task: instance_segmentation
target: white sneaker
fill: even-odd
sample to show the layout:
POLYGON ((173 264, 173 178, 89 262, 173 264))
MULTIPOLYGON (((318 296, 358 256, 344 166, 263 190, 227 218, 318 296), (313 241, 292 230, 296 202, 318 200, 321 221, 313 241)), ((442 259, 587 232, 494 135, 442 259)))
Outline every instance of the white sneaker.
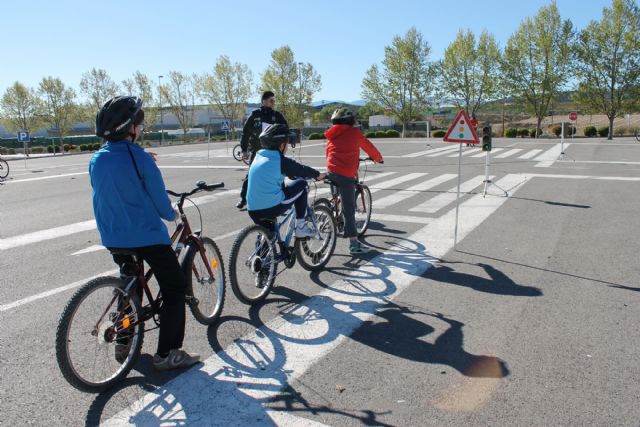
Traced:
POLYGON ((296 239, 297 238, 302 238, 315 237, 317 233, 315 229, 308 224, 306 223, 305 223, 300 226, 296 225, 295 232, 296 239))

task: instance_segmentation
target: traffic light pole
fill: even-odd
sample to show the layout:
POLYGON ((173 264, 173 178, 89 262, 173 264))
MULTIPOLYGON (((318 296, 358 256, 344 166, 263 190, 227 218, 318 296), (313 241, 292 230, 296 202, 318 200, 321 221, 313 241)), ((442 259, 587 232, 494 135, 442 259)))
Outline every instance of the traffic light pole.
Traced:
POLYGON ((490 168, 490 151, 486 151, 485 162, 485 178, 483 182, 484 184, 483 197, 486 197, 488 188, 491 186, 494 186, 503 192, 505 197, 508 197, 508 192, 504 189, 498 185, 493 182, 489 174, 490 168))

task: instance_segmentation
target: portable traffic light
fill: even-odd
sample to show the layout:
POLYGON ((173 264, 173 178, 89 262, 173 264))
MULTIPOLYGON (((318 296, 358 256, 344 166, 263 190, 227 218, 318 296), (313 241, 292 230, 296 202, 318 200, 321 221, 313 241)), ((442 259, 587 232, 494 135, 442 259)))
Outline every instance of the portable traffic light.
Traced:
POLYGON ((483 128, 482 143, 482 151, 485 151, 490 152, 492 148, 492 131, 491 126, 484 126, 483 128))

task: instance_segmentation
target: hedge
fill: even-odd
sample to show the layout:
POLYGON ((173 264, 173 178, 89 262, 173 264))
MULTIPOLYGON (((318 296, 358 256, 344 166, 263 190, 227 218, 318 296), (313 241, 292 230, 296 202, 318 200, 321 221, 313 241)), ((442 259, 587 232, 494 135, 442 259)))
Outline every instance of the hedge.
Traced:
POLYGON ((324 137, 322 134, 318 133, 311 133, 308 138, 310 140, 317 140, 324 139, 324 137))
POLYGON ((536 132, 537 128, 536 130, 535 128, 530 130, 530 135, 528 135, 532 138, 535 138, 536 136, 536 132))
POLYGON ((597 136, 597 130, 595 126, 586 126, 583 131, 585 136, 588 137, 593 137, 597 136))
POLYGON ((390 129, 385 132, 386 134, 385 136, 388 138, 399 138, 400 136, 400 132, 397 132, 399 131, 392 129, 390 129))
POLYGON ((505 137, 509 138, 513 138, 517 137, 518 133, 518 129, 514 128, 507 128, 504 133, 505 137))
POLYGON ((386 138, 387 136, 386 131, 376 131, 375 133, 375 137, 378 138, 386 138))
POLYGON ((529 137, 529 129, 523 128, 519 129, 518 130, 518 136, 521 136, 519 137, 523 138, 529 137))
POLYGON ((608 137, 609 133, 609 126, 604 126, 599 128, 598 129, 598 135, 601 137, 608 137))
POLYGON ((435 138, 442 138, 445 136, 446 132, 443 130, 436 130, 432 131, 432 137, 435 138))
POLYGON ((365 137, 368 138, 375 138, 376 134, 375 136, 376 132, 374 131, 368 131, 365 133, 365 137))

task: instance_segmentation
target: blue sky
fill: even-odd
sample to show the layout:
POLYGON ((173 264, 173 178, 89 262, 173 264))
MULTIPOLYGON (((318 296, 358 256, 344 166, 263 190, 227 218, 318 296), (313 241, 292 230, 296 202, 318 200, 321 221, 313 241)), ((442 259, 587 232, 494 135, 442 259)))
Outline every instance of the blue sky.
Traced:
MULTIPOLYGON (((366 69, 383 58, 384 48, 396 34, 404 34, 412 25, 422 32, 432 47, 432 59, 439 59, 460 28, 469 28, 478 33, 484 29, 490 30, 502 47, 524 17, 534 15, 540 7, 551 2, 542 0, 485 0, 481 2, 466 0, 434 1, 430 0, 360 1, 261 1, 247 0, 227 2, 184 0, 177 1, 151 0, 126 1, 122 0, 95 1, 79 0, 23 0, 7 2, 2 5, 0 88, 2 92, 16 80, 35 87, 43 76, 58 76, 77 90, 82 73, 94 67, 104 68, 118 82, 139 70, 154 78, 171 70, 200 73, 210 70, 219 55, 226 54, 233 60, 249 64, 256 81, 267 66, 273 49, 288 44, 293 49, 297 61, 311 62, 321 75, 323 87, 314 99, 352 101, 361 98, 361 81, 366 69)), ((600 19, 602 7, 611 5, 609 0, 556 0, 562 18, 569 18, 577 28, 583 28, 591 19, 600 19)))

